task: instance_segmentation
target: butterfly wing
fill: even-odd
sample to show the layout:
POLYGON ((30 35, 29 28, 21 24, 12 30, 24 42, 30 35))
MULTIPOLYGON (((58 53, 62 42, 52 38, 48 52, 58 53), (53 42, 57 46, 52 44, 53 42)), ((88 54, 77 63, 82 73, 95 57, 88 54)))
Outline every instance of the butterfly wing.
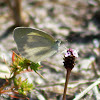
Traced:
POLYGON ((21 55, 30 60, 34 62, 38 62, 43 60, 48 57, 49 57, 58 51, 58 42, 54 42, 56 41, 52 38, 54 37, 52 37, 46 33, 40 30, 31 28, 23 27, 17 27, 19 28, 15 28, 14 33, 14 39, 17 45, 18 49, 18 51, 19 51, 21 55))

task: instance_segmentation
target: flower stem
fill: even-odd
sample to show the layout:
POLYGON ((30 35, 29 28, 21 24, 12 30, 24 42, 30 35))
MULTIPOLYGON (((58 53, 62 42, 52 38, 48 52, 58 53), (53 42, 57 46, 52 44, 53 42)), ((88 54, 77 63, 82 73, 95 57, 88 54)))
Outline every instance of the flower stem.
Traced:
POLYGON ((67 69, 66 78, 65 87, 64 88, 63 99, 61 100, 66 100, 66 95, 68 82, 69 80, 69 75, 70 77, 71 70, 67 69))

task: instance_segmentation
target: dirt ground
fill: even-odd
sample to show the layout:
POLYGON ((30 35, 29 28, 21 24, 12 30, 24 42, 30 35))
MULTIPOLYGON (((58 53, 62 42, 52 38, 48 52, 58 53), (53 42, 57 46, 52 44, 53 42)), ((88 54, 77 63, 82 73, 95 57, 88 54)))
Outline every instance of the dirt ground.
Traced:
MULTIPOLYGON (((24 78, 28 78, 28 82, 33 83, 37 90, 33 90, 29 95, 30 100, 62 100, 62 97, 64 86, 66 71, 63 65, 63 55, 62 51, 67 50, 65 49, 71 48, 77 50, 79 56, 76 60, 76 64, 71 73, 69 81, 67 95, 67 99, 65 100, 100 100, 100 85, 99 87, 100 80, 98 81, 100 73, 100 1, 98 0, 42 0, 22 0, 22 9, 23 17, 25 21, 29 21, 29 27, 34 27, 43 30, 54 37, 56 41, 57 40, 60 39, 61 41, 61 45, 59 48, 59 52, 53 56, 49 58, 46 59, 46 61, 41 62, 42 68, 37 72, 40 73, 45 79, 45 80, 40 77, 39 75, 34 72, 24 73, 20 75, 24 78), (80 95, 82 96, 78 99, 76 97, 80 95), (94 84, 93 88, 91 85, 93 85, 94 84), (93 82, 97 82, 97 84, 93 82), (83 93, 83 95, 81 94, 79 93, 83 93), (84 93, 82 92, 87 91, 84 93)), ((7 4, 2 0, 0 2, 0 78, 5 78, 5 74, 8 79, 10 76, 9 67, 8 67, 11 62, 12 52, 12 50, 18 53, 17 48, 17 47, 13 38, 14 22, 12 17, 12 13, 9 8, 7 4), (5 59, 8 64, 4 64, 4 59, 5 59)), ((6 95, 2 95, 0 96, 1 100, 10 100, 10 98, 6 95)), ((2 83, 2 79, 1 81, 0 83, 2 83)))

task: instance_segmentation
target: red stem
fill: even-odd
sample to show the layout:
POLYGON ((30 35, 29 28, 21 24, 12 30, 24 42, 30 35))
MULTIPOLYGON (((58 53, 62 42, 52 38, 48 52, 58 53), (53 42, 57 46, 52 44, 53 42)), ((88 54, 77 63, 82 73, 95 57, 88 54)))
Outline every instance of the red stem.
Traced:
POLYGON ((67 88, 68 83, 71 71, 72 70, 67 69, 66 78, 65 87, 64 88, 63 99, 61 100, 66 100, 66 96, 67 88))

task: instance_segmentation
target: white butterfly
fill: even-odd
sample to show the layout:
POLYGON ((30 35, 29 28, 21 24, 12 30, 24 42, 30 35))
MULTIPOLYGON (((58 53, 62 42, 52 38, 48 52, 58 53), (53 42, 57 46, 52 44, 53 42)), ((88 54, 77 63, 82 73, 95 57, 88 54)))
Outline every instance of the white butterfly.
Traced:
POLYGON ((42 61, 56 53, 58 50, 59 44, 60 46, 60 41, 55 41, 55 39, 51 36, 43 31, 33 28, 23 27, 18 27, 14 29, 14 39, 17 45, 19 53, 26 58, 34 62, 38 62, 42 61))

